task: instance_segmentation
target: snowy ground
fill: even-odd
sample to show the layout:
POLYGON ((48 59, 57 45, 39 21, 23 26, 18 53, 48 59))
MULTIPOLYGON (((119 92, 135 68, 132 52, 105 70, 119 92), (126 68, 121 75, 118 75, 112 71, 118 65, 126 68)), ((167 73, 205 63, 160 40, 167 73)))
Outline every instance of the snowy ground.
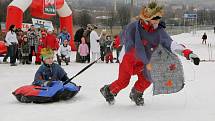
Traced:
MULTIPOLYGON (((10 67, 9 64, 0 64, 0 117, 0 121, 215 121, 215 95, 214 97, 215 89, 214 87, 215 83, 213 75, 215 71, 215 62, 202 62, 199 66, 195 66, 191 63, 183 58, 181 58, 184 68, 186 83, 185 88, 176 94, 152 96, 152 88, 147 90, 144 95, 145 101, 145 105, 139 107, 134 104, 128 97, 130 90, 136 79, 136 76, 132 77, 132 81, 128 87, 120 92, 117 96, 115 105, 109 106, 105 101, 99 92, 99 90, 104 84, 108 84, 117 78, 118 64, 111 64, 97 63, 72 81, 82 86, 82 88, 79 94, 71 100, 58 102, 49 104, 27 104, 19 103, 11 93, 13 91, 17 88, 31 83, 35 73, 39 66, 35 65, 19 65, 16 67, 10 67)), ((186 45, 194 51, 202 59, 209 59, 207 46, 201 44, 201 37, 204 31, 200 31, 195 35, 189 33, 173 36, 173 39, 186 45)), ((72 62, 69 66, 62 66, 70 76, 74 75, 80 70, 88 64, 80 64, 72 62)), ((208 40, 212 45, 212 49, 215 50, 215 34, 211 31, 206 31, 208 35, 208 40)), ((0 61, 2 61, 1 57, 0 61)))

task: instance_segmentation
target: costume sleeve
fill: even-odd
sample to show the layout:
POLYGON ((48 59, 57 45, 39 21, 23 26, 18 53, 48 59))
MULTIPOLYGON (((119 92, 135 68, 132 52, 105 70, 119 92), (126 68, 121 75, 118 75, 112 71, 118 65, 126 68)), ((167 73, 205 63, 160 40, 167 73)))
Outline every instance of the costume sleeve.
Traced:
POLYGON ((189 55, 193 52, 189 49, 185 49, 187 48, 183 45, 182 44, 178 44, 175 40, 174 42, 171 37, 162 29, 160 35, 160 40, 163 47, 164 47, 171 52, 176 53, 174 54, 178 54, 187 58, 188 59, 189 59, 189 55))
POLYGON ((94 32, 93 30, 93 35, 96 40, 99 40, 100 38, 95 30, 94 32))
POLYGON ((9 32, 7 32, 5 40, 7 44, 7 45, 11 45, 10 39, 11 33, 9 32))
POLYGON ((172 41, 173 41, 171 37, 167 34, 165 30, 163 29, 164 28, 160 29, 160 34, 159 32, 160 40, 161 45, 169 51, 172 52, 171 47, 172 41))

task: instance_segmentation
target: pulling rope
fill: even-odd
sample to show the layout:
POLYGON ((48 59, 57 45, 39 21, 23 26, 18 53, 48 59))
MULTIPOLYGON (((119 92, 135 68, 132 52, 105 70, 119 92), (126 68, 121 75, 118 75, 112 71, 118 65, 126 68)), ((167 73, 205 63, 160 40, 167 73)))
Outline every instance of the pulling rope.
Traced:
POLYGON ((85 67, 75 75, 69 79, 64 82, 63 85, 65 85, 71 81, 72 80, 83 72, 94 64, 99 60, 102 58, 100 56, 98 59, 92 62, 88 65, 85 67))

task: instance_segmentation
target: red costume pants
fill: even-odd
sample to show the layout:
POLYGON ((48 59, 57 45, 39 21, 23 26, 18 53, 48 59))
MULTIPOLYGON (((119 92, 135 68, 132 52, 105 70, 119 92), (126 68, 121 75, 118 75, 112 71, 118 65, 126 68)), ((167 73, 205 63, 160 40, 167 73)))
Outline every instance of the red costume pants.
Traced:
POLYGON ((150 85, 152 83, 145 79, 143 72, 143 69, 144 65, 141 61, 135 60, 134 56, 131 54, 125 54, 123 58, 122 63, 120 63, 119 68, 119 72, 118 79, 111 84, 110 87, 110 91, 114 94, 116 94, 121 90, 128 86, 130 79, 132 75, 136 75, 138 76, 138 80, 136 82, 134 86, 135 89, 140 92, 144 92, 146 88, 147 89, 150 85))

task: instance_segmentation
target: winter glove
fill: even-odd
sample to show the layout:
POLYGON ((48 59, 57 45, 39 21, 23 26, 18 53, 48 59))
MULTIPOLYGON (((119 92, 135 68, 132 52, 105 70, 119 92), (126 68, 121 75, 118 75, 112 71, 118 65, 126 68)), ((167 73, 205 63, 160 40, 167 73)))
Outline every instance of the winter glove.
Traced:
POLYGON ((199 57, 195 54, 194 53, 190 53, 189 55, 189 59, 196 65, 199 65, 200 61, 199 57))
POLYGON ((44 81, 45 80, 36 80, 31 84, 37 86, 42 86, 44 81))
POLYGON ((41 85, 44 87, 51 87, 52 83, 52 81, 43 81, 45 82, 41 85))
POLYGON ((184 49, 186 50, 182 50, 184 51, 182 52, 185 58, 186 56, 187 60, 191 60, 195 65, 199 65, 200 60, 199 57, 190 50, 188 49, 184 49))

